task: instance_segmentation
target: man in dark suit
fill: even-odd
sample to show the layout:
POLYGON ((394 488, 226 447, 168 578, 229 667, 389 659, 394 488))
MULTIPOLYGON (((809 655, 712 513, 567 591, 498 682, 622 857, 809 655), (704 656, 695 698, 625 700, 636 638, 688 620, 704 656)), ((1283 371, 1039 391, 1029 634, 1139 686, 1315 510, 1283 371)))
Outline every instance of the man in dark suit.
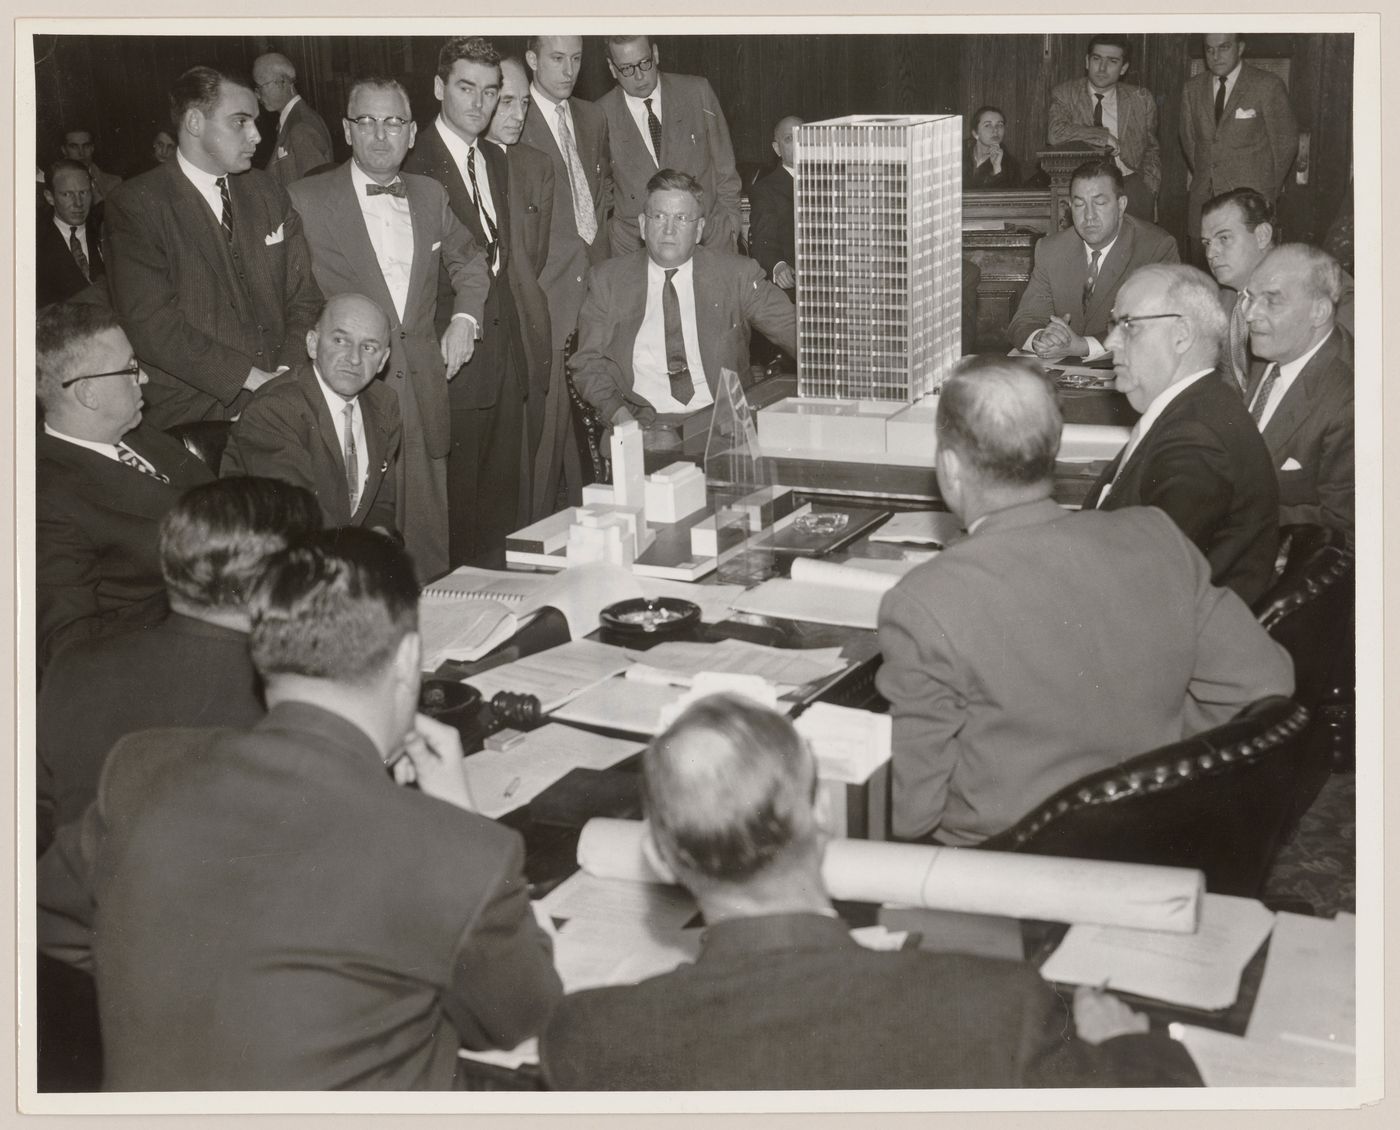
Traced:
MULTIPOLYGON (((497 105, 501 80, 499 54, 481 37, 456 37, 440 48, 434 91, 442 110, 404 161, 405 171, 431 177, 445 188, 453 213, 485 251, 490 283, 485 302, 481 343, 449 387, 451 445, 447 465, 449 513, 449 564, 504 569, 505 538, 521 525, 520 496, 531 488, 521 477, 528 368, 508 269, 512 250, 508 171, 504 154, 495 146, 480 143, 497 105)), ((442 330, 449 316, 451 281, 444 270, 440 272, 437 325, 442 330)))
POLYGON ((1180 259, 1175 241, 1161 228, 1126 215, 1127 203, 1121 170, 1110 157, 1081 164, 1072 174, 1070 192, 1074 228, 1043 238, 1035 247, 1033 273, 1007 331, 1011 344, 1049 360, 1067 356, 1094 358, 1104 354, 1103 340, 1119 286, 1136 268, 1153 263, 1176 263, 1180 259))
POLYGON ((857 945, 826 896, 821 873, 826 819, 813 756, 787 720, 745 698, 723 695, 700 699, 649 745, 643 756, 643 796, 656 856, 696 898, 707 925, 697 961, 636 985, 590 990, 565 997, 540 1037, 544 1077, 555 1089, 642 1090, 923 1088, 1043 1086, 1199 1085, 1199 1077, 1184 1047, 1148 1030, 1147 1020, 1110 995, 1083 987, 1075 992, 1073 1031, 1065 1003, 1028 964, 920 951, 874 952, 857 945))
POLYGON ((637 418, 645 427, 657 422, 658 415, 673 420, 714 402, 723 367, 747 380, 749 339, 752 327, 793 356, 796 352, 795 309, 783 292, 763 278, 761 268, 751 259, 698 247, 705 225, 703 196, 698 182, 687 174, 664 169, 651 178, 647 207, 640 219, 646 246, 594 269, 580 320, 579 346, 568 366, 580 393, 610 425, 637 418))
POLYGON ((347 293, 329 299, 316 328, 307 333, 307 351, 311 360, 282 375, 259 390, 232 429, 221 461, 222 476, 262 475, 297 485, 315 495, 328 527, 360 525, 386 533, 396 533, 396 471, 402 430, 395 392, 376 379, 390 353, 389 319, 368 297, 347 293))
POLYGON ((265 688, 268 716, 248 730, 157 730, 127 737, 114 749, 77 839, 72 873, 91 890, 96 909, 92 947, 103 1035, 104 1085, 108 1090, 441 1089, 452 1086, 459 1047, 510 1047, 535 1033, 560 995, 550 944, 530 913, 519 834, 473 813, 457 731, 415 713, 419 688, 418 589, 409 559, 390 539, 354 527, 310 536, 271 559, 251 602, 250 652, 265 688), (418 790, 400 788, 385 768, 396 761, 399 780, 416 778, 418 790))
POLYGON ((39 217, 36 227, 36 307, 66 301, 96 282, 104 282, 105 272, 100 248, 101 226, 93 212, 90 174, 80 162, 62 158, 49 167, 43 196, 53 210, 49 218, 39 217))
POLYGON ((1252 352, 1258 357, 1245 392, 1249 412, 1262 433, 1277 473, 1281 523, 1311 523, 1337 528, 1353 539, 1355 502, 1353 349, 1350 335, 1336 323, 1334 312, 1342 286, 1342 271, 1338 263, 1323 251, 1304 244, 1286 244, 1272 251, 1253 272, 1248 283, 1247 315, 1252 352))
POLYGON ((163 622, 115 636, 76 643, 60 652, 45 673, 36 715, 38 793, 42 833, 77 820, 94 797, 106 754, 120 737, 142 730, 178 726, 250 726, 264 715, 261 689, 248 654, 248 597, 269 555, 320 526, 320 512, 309 492, 272 479, 249 477, 203 484, 186 491, 161 521, 159 539, 160 568, 171 611, 163 622))
POLYGON ((1285 86, 1275 75, 1242 62, 1245 40, 1237 34, 1211 34, 1203 37, 1205 70, 1189 79, 1182 88, 1179 137, 1191 176, 1188 199, 1188 236, 1194 243, 1201 235, 1201 207, 1207 199, 1233 188, 1250 187, 1261 193, 1272 204, 1277 200, 1297 153, 1299 132, 1285 86))
POLYGON ((565 365, 567 347, 576 330, 590 268, 608 257, 607 218, 612 196, 606 117, 595 104, 572 97, 582 57, 582 39, 577 36, 543 36, 531 38, 525 59, 534 77, 521 141, 549 158, 554 175, 554 199, 548 257, 540 280, 547 299, 551 328, 551 372, 545 415, 549 458, 542 476, 537 469, 532 510, 550 512, 561 488, 570 505, 581 501, 582 459, 573 434, 565 365))
POLYGON ((1155 97, 1143 87, 1119 81, 1130 67, 1128 38, 1116 35, 1096 35, 1087 42, 1085 64, 1087 80, 1073 79, 1055 86, 1049 111, 1048 140, 1052 146, 1081 141, 1111 154, 1123 174, 1128 214, 1150 223, 1155 217, 1155 200, 1161 181, 1161 162, 1157 133, 1157 110, 1155 97))
POLYGON ((486 137, 506 155, 512 251, 507 270, 517 310, 528 373, 528 387, 524 479, 530 483, 529 495, 522 498, 525 521, 534 521, 556 511, 566 436, 569 426, 567 398, 550 398, 553 359, 552 328, 548 301, 542 282, 548 262, 555 196, 555 176, 549 158, 534 147, 520 145, 530 102, 529 77, 523 61, 514 56, 501 59, 501 89, 486 137))
POLYGON ((700 183, 706 200, 704 246, 726 253, 735 253, 740 226, 740 185, 726 119, 708 80, 700 76, 661 74, 659 67, 659 49, 645 36, 610 36, 607 43, 609 71, 618 84, 596 101, 606 115, 614 189, 610 231, 611 253, 618 257, 640 247, 639 216, 646 206, 649 180, 658 170, 667 168, 690 174, 700 183))
POLYGON ((434 579, 449 569, 447 459, 451 444, 447 382, 473 354, 490 282, 484 256, 467 229, 453 215, 445 189, 430 178, 399 172, 416 134, 407 94, 394 79, 362 79, 351 86, 344 129, 354 156, 335 170, 295 182, 289 193, 305 227, 317 281, 326 294, 356 293, 368 296, 389 317, 391 350, 385 380, 398 396, 402 429, 395 509, 396 521, 422 580, 434 579), (449 320, 440 335, 436 327, 440 263, 446 266, 453 290, 449 320))
POLYGON ((1085 500, 1085 507, 1112 510, 1130 506, 1155 506, 1167 513, 1210 561, 1213 583, 1233 589, 1249 605, 1260 597, 1272 581, 1278 538, 1278 490, 1268 452, 1231 379, 1216 367, 1227 327, 1214 282, 1194 267, 1153 265, 1132 274, 1120 290, 1107 343, 1114 352, 1117 388, 1141 415, 1125 447, 1103 472, 1085 500))
POLYGON ((255 390, 298 359, 305 333, 318 315, 322 297, 311 272, 309 250, 285 191, 264 172, 249 169, 257 139, 257 98, 242 82, 208 67, 194 67, 179 77, 170 94, 172 120, 179 131, 177 158, 117 187, 106 204, 104 255, 115 309, 151 377, 149 423, 164 428, 188 420, 234 418, 255 390))
POLYGON ((147 378, 111 309, 102 304, 70 303, 47 307, 39 314, 36 330, 37 393, 45 421, 36 439, 35 537, 36 630, 40 668, 67 641, 112 634, 161 620, 167 611, 156 548, 156 525, 185 488, 212 479, 210 471, 178 442, 142 422, 142 388, 147 378))
MULTIPOLYGON (((1287 652, 1264 632, 1240 597, 1211 583, 1211 567, 1169 516, 1147 506, 1075 514, 1058 507, 1050 496, 1063 423, 1053 389, 1034 362, 990 356, 965 361, 944 385, 938 408, 937 477, 942 495, 970 536, 910 573, 882 600, 878 633, 884 660, 876 681, 893 714, 893 830, 901 838, 933 836, 943 844, 970 845, 1003 831, 1064 786, 1124 759, 1223 723, 1260 697, 1292 693, 1293 671, 1287 652)), ((1206 279, 1201 301, 1214 304, 1206 279)), ((1239 399, 1221 385, 1220 397, 1239 399)), ((1199 443, 1203 461, 1214 454, 1199 443)))
POLYGON ((264 109, 279 114, 278 129, 275 146, 265 168, 284 187, 333 160, 332 138, 324 120, 296 91, 296 71, 290 60, 279 53, 272 52, 261 55, 253 62, 252 75, 257 96, 264 109))
POLYGON ((789 116, 780 119, 774 129, 772 145, 780 160, 779 164, 755 182, 750 193, 750 253, 760 264, 771 281, 795 298, 796 267, 794 204, 795 130, 804 123, 800 117, 789 116))

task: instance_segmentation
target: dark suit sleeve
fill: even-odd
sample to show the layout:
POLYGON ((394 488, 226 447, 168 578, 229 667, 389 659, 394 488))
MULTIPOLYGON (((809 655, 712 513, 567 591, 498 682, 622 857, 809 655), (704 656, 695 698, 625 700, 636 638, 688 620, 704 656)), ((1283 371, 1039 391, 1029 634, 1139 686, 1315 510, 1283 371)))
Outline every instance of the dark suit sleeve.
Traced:
POLYGON ((612 300, 601 272, 594 270, 589 277, 585 297, 579 315, 577 348, 567 365, 581 397, 593 406, 603 420, 610 423, 617 409, 627 406, 617 365, 606 353, 614 322, 611 312, 612 300))
POLYGON ((95 897, 95 874, 97 849, 102 837, 103 823, 99 805, 94 800, 80 819, 58 828, 54 841, 38 862, 35 877, 37 946, 42 952, 82 969, 90 970, 96 908, 95 897))
MULTIPOLYGON (((774 267, 786 258, 786 234, 793 222, 792 215, 786 214, 781 196, 769 183, 770 177, 765 177, 756 183, 750 194, 751 207, 750 226, 750 248, 752 256, 762 267, 766 275, 771 278, 774 267)), ((795 268, 795 263, 788 264, 795 268)))
MULTIPOLYGON (((1047 236, 1036 244, 1031 277, 1008 327, 1007 334, 1010 345, 1017 349, 1022 348, 1031 334, 1047 325, 1051 316, 1055 313, 1052 283, 1044 252, 1048 241, 1054 236, 1047 236)), ((1079 332, 1084 327, 1071 327, 1079 332)))
POLYGON ((600 181, 599 199, 596 203, 598 218, 598 228, 592 248, 594 256, 591 261, 600 262, 611 255, 608 233, 609 224, 614 208, 614 186, 611 168, 607 116, 599 113, 600 128, 599 151, 600 181))
POLYGON ((286 148, 291 171, 288 182, 303 178, 313 169, 333 161, 333 156, 328 135, 313 122, 302 119, 293 123, 288 130, 286 148))
POLYGON ((536 922, 530 909, 523 867, 523 841, 514 836, 489 900, 464 933, 454 954, 452 979, 444 1006, 465 1048, 513 1048, 539 1030, 562 995, 562 986, 553 965, 551 941, 536 922))
POLYGON ((255 395, 238 420, 233 424, 220 467, 221 477, 256 476, 271 478, 290 483, 315 493, 317 488, 310 452, 310 438, 305 428, 299 427, 300 414, 289 410, 288 403, 276 397, 255 395))
MULTIPOLYGON (((741 260, 743 268, 741 280, 741 299, 746 321, 759 329, 768 340, 794 357, 797 352, 795 307, 783 291, 764 278, 759 265, 751 261, 741 260)), ((748 374, 740 374, 746 380, 748 374)))
POLYGON ((1315 446, 1318 461, 1315 467, 1292 470, 1277 469, 1281 500, 1294 495, 1290 479, 1295 476, 1313 476, 1316 502, 1280 505, 1280 524, 1304 523, 1321 525, 1345 531, 1349 539, 1353 537, 1355 525, 1354 408, 1353 397, 1349 396, 1341 403, 1326 405, 1325 425, 1315 446))
POLYGON ((307 332, 315 326, 324 302, 324 297, 314 276, 310 249, 301 216, 293 206, 290 196, 279 186, 275 186, 282 209, 282 225, 286 242, 286 254, 284 304, 285 335, 277 359, 278 365, 294 367, 306 360, 305 345, 307 332))
POLYGON ((402 426, 397 397, 392 395, 381 398, 382 402, 379 409, 385 417, 386 446, 388 467, 381 480, 375 500, 366 517, 365 525, 371 528, 379 527, 391 531, 398 531, 396 508, 398 463, 402 439, 402 426))
POLYGON ((476 242, 469 228, 462 224, 453 213, 445 189, 442 193, 442 233, 441 262, 450 282, 453 295, 452 315, 463 313, 471 315, 484 334, 484 309, 491 282, 484 251, 476 242))
POLYGON ((70 640, 99 634, 104 620, 98 597, 101 570, 99 548, 85 533, 78 518, 66 507, 59 491, 48 492, 47 502, 40 483, 40 500, 36 508, 36 632, 39 662, 42 667, 57 649, 70 640))
POLYGON ((1154 445, 1148 473, 1142 479, 1139 504, 1157 507, 1165 512, 1185 535, 1205 554, 1208 550, 1208 540, 1229 512, 1234 490, 1231 459, 1215 433, 1201 424, 1186 422, 1165 430, 1154 445))
POLYGON ((704 244, 731 252, 735 250, 740 227, 740 194, 741 182, 737 172, 730 135, 723 111, 708 80, 701 79, 703 96, 700 108, 704 119, 710 166, 713 172, 714 199, 710 222, 706 226, 704 244))

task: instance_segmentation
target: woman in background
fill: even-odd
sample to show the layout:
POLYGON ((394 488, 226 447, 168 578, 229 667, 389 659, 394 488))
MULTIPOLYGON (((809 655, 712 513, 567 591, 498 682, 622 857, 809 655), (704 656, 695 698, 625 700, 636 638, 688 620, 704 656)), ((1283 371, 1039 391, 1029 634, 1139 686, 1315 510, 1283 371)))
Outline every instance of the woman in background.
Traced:
POLYGON ((972 133, 965 147, 963 171, 964 188, 987 189, 1017 188, 1021 183, 1019 165, 1015 158, 1003 148, 1006 123, 1005 115, 998 108, 988 105, 977 109, 972 118, 972 133))

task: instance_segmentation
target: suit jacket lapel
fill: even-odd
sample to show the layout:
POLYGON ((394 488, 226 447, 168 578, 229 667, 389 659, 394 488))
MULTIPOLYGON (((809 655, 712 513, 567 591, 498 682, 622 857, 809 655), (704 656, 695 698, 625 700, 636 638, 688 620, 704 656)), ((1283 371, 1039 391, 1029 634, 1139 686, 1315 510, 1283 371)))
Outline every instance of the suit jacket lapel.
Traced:
POLYGON ((571 115, 574 125, 574 136, 580 159, 596 209, 601 186, 600 138, 585 119, 586 116, 574 112, 581 103, 578 99, 570 98, 571 115))
POLYGON ((352 520, 358 522, 370 507, 387 468, 387 446, 382 428, 382 422, 377 411, 372 411, 368 390, 359 397, 358 402, 363 421, 366 440, 367 477, 352 520))
POLYGON ((711 257, 698 247, 693 257, 692 281, 696 311, 696 324, 702 361, 712 392, 718 387, 720 376, 720 360, 713 352, 717 344, 724 339, 726 327, 721 324, 714 296, 719 293, 719 284, 712 269, 713 265, 711 257))
POLYGON ((663 73, 660 78, 663 111, 661 153, 658 154, 658 168, 666 168, 675 155, 684 152, 684 135, 686 128, 682 108, 669 75, 663 73))
POLYGON ((241 289, 234 285, 227 250, 221 243, 223 237, 218 223, 204 198, 173 161, 166 163, 167 175, 171 188, 170 197, 176 217, 183 231, 195 245, 208 264, 215 277, 227 280, 235 294, 241 289))
MULTIPOLYGON (((647 298, 648 276, 648 258, 644 249, 634 253, 636 264, 633 271, 626 277, 620 290, 625 289, 633 291, 630 296, 623 294, 626 303, 621 307, 627 311, 619 336, 622 355, 616 359, 621 363, 625 363, 626 371, 632 373, 632 358, 637 337, 644 319, 647 298)), ((632 378, 635 384, 635 373, 632 378)))
POLYGON ((1132 259, 1135 232, 1131 218, 1124 215, 1117 239, 1109 254, 1101 264, 1099 274, 1085 313, 1085 326, 1093 322, 1100 313, 1106 313, 1112 302, 1127 265, 1132 259))
MULTIPOLYGON (((307 404, 313 426, 338 471, 340 482, 346 482, 346 472, 343 454, 338 441, 336 429, 327 404, 316 377, 312 364, 308 363, 298 369, 297 380, 298 386, 307 404)), ((343 504, 348 508, 348 497, 343 504)))
MULTIPOLYGON (((328 209, 336 220, 334 226, 340 246, 356 275, 362 281, 367 296, 373 299, 389 317, 392 331, 398 329, 402 323, 384 278, 355 193, 348 162, 335 173, 334 194, 327 199, 328 209)), ((410 285, 409 297, 411 302, 413 291, 410 285)), ((415 271, 417 266, 417 255, 415 246, 415 271)), ((415 242, 418 228, 415 224, 415 242)))
POLYGON ((448 194, 450 206, 461 221, 468 227, 477 243, 485 248, 486 236, 479 219, 478 211, 461 171, 434 124, 425 131, 426 137, 422 143, 428 164, 427 174, 442 183, 448 194))
POLYGON ((436 294, 437 279, 428 277, 429 266, 432 260, 432 247, 428 237, 428 220, 433 204, 422 183, 414 180, 410 177, 404 177, 412 222, 414 251, 407 298, 405 305, 405 317, 409 307, 420 293, 436 294))
POLYGON ((481 150, 486 164, 489 184, 494 206, 497 232, 498 256, 497 275, 502 274, 507 269, 510 243, 509 237, 511 214, 509 173, 506 154, 488 142, 483 145, 481 150))
POLYGON ((1268 421, 1263 431, 1271 450, 1277 450, 1286 443, 1313 412, 1320 395, 1318 384, 1335 359, 1339 346, 1337 331, 1335 327, 1329 337, 1304 367, 1268 421))

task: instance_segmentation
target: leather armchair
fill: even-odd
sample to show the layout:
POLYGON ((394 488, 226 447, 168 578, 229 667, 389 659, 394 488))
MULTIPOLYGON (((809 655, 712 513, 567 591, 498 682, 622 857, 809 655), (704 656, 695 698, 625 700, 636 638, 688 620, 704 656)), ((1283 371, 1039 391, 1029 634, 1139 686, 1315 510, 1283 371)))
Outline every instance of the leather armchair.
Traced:
POLYGON ((186 449, 198 458, 217 476, 219 472, 223 452, 227 442, 232 423, 226 420, 203 420, 175 425, 167 430, 168 434, 182 442, 186 449))

